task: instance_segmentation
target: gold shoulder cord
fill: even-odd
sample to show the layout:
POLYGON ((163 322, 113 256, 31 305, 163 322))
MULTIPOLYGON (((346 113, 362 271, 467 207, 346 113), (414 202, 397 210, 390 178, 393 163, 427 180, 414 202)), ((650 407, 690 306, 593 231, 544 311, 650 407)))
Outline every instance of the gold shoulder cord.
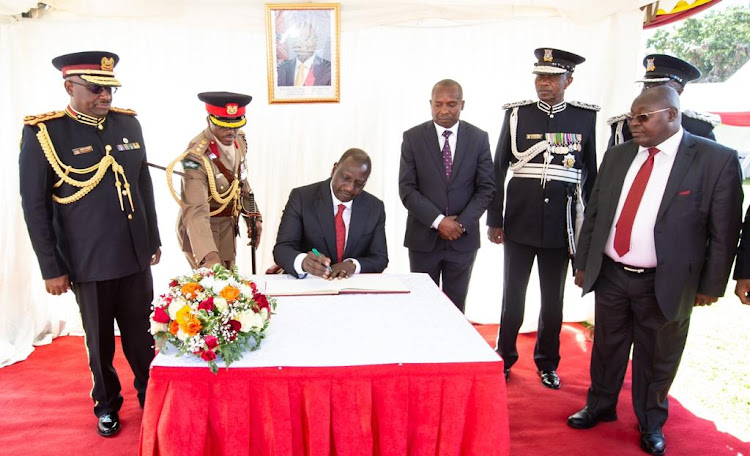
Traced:
MULTIPOLYGON (((222 193, 218 193, 215 183, 215 177, 212 168, 211 163, 204 154, 201 158, 207 173, 209 190, 210 194, 208 200, 212 199, 221 205, 218 209, 210 212, 211 217, 218 214, 224 210, 230 202, 233 202, 234 212, 236 214, 240 212, 239 200, 240 192, 239 179, 234 179, 226 192, 222 193)), ((177 194, 173 186, 172 176, 177 163, 182 161, 192 150, 189 149, 168 164, 166 171, 167 185, 173 197, 178 204, 182 205, 181 199, 177 194)))
POLYGON ((105 150, 105 157, 97 164, 84 169, 76 169, 63 163, 57 154, 46 127, 42 121, 36 124, 39 129, 37 137, 47 160, 60 180, 54 184, 54 188, 60 187, 63 182, 81 189, 67 197, 60 197, 52 194, 53 201, 62 204, 69 204, 78 201, 92 191, 101 181, 108 168, 111 167, 115 177, 118 196, 122 212, 124 210, 122 184, 119 179, 121 175, 124 182, 124 191, 128 198, 132 213, 134 209, 130 187, 122 166, 109 154, 112 146, 106 145, 105 150), (68 177, 70 173, 79 175, 91 173, 97 171, 91 178, 85 181, 81 181, 68 177))

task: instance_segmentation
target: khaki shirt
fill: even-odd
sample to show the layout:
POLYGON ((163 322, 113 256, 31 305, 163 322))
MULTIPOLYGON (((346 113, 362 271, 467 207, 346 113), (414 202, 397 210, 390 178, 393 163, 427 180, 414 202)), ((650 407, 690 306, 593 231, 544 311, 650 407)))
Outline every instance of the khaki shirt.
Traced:
MULTIPOLYGON (((183 166, 185 175, 182 179, 181 194, 182 204, 177 223, 177 236, 181 247, 192 267, 197 268, 206 255, 213 251, 217 252, 224 266, 231 266, 234 262, 236 254, 237 217, 225 216, 210 216, 210 212, 220 207, 210 196, 207 173, 201 157, 205 155, 210 161, 210 142, 216 140, 207 128, 190 141, 188 148, 190 152, 183 161, 183 166)), ((253 192, 247 181, 245 161, 247 149, 244 132, 240 131, 237 137, 234 157, 229 157, 222 153, 218 159, 235 177, 241 179, 243 191, 253 192)), ((211 162, 216 188, 219 193, 225 192, 231 185, 215 164, 211 162)))

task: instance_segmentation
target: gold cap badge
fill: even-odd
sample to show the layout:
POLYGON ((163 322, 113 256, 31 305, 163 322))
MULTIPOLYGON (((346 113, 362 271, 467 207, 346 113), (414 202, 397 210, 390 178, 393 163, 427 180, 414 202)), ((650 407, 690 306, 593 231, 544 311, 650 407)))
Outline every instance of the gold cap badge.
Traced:
POLYGON ((553 58, 552 49, 546 49, 545 48, 544 53, 543 61, 548 62, 554 61, 553 60, 553 58))
POLYGON ((101 70, 104 71, 113 71, 115 62, 113 58, 103 57, 102 56, 101 63, 101 70))
POLYGON ((652 58, 648 58, 650 59, 647 59, 646 71, 654 71, 655 69, 654 59, 652 58))
POLYGON ((238 110, 238 104, 227 104, 226 106, 226 110, 228 115, 233 115, 237 114, 238 110))

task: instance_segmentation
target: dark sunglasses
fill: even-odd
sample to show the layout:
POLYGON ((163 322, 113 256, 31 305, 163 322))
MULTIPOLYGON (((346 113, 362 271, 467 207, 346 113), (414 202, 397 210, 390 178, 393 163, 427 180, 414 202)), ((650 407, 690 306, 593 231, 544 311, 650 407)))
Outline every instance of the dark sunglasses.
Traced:
POLYGON ((662 112, 672 109, 670 108, 666 108, 658 110, 644 113, 635 115, 631 113, 625 114, 625 116, 630 123, 635 119, 640 123, 644 123, 648 121, 651 116, 656 113, 662 112))
POLYGON ((86 88, 90 92, 94 94, 99 95, 106 90, 112 94, 116 93, 118 88, 116 87, 102 86, 98 85, 78 83, 78 82, 72 80, 68 80, 72 83, 86 88))

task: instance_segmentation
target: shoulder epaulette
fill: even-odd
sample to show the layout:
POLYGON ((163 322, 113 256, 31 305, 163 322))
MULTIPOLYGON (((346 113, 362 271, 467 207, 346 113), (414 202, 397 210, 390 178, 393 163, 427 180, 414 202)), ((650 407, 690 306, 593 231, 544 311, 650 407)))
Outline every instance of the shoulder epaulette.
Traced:
POLYGON ((208 141, 204 138, 199 141, 191 142, 188 147, 189 151, 189 154, 195 155, 197 157, 201 157, 207 149, 207 145, 208 141))
POLYGON ((513 102, 504 104, 502 107, 503 110, 505 110, 516 107, 521 106, 532 104, 537 102, 533 100, 522 100, 524 101, 513 102))
POLYGON ((719 116, 709 113, 698 112, 689 109, 681 112, 686 116, 695 119, 703 121, 709 123, 714 127, 721 124, 721 119, 719 116))
POLYGON ((626 120, 627 116, 626 114, 620 114, 622 115, 615 116, 610 118, 606 121, 608 125, 611 125, 617 123, 621 121, 626 120))
POLYGON ((60 118, 65 116, 65 111, 54 111, 48 112, 43 114, 26 116, 24 119, 24 124, 27 125, 34 126, 38 123, 53 119, 60 118))
POLYGON ((567 103, 575 107, 578 107, 584 109, 591 110, 597 112, 601 110, 601 107, 597 105, 583 102, 575 101, 568 101, 567 103))
POLYGON ((134 116, 138 115, 137 114, 137 112, 133 110, 123 108, 111 107, 110 106, 110 111, 116 113, 134 116))

